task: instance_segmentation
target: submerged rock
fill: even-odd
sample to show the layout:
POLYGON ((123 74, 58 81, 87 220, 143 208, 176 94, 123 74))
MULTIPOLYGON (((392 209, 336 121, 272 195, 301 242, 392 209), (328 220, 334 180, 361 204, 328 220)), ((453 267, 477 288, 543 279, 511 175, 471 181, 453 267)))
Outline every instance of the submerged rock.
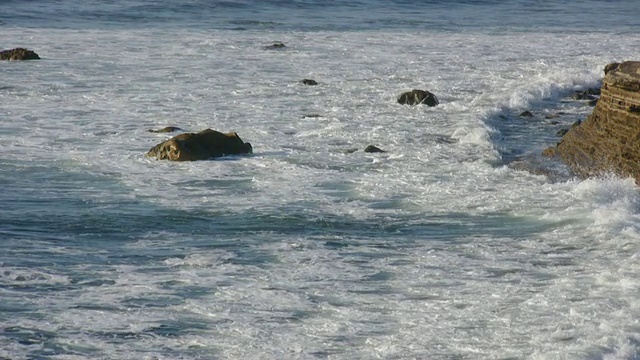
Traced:
POLYGON ((165 159, 175 161, 189 161, 204 160, 234 154, 247 154, 252 153, 252 147, 250 143, 242 141, 236 132, 222 133, 211 129, 207 129, 197 133, 186 133, 178 135, 155 146, 146 154, 149 157, 154 157, 160 160, 165 159))
POLYGON ((148 132, 157 133, 168 133, 177 131, 181 131, 182 129, 178 127, 173 126, 169 126, 161 129, 152 129, 148 130, 148 132))
POLYGON ((276 42, 270 45, 264 47, 268 50, 273 49, 279 49, 286 48, 286 46, 284 43, 280 42, 276 42))
POLYGON ((600 98, 590 116, 582 122, 573 125, 554 149, 545 150, 546 155, 557 155, 578 174, 584 176, 590 176, 610 172, 623 176, 630 176, 635 178, 637 183, 640 179, 640 113, 634 110, 640 107, 640 62, 636 61, 609 64, 605 68, 605 75, 600 98))
POLYGON ((0 60, 35 60, 40 59, 39 55, 33 51, 23 48, 16 48, 8 50, 0 51, 0 60))
POLYGON ((316 81, 312 79, 304 79, 300 82, 305 85, 318 85, 317 81, 316 81))
POLYGON ((398 103, 408 105, 425 104, 428 106, 433 107, 439 104, 437 97, 431 92, 417 89, 406 92, 400 95, 397 100, 398 103))

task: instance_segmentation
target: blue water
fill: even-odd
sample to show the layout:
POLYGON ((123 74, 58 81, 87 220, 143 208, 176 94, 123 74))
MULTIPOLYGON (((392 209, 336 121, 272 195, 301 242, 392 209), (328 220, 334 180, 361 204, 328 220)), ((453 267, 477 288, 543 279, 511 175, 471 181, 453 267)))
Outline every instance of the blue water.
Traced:
POLYGON ((427 1, 420 3, 404 1, 182 1, 0 1, 0 48, 26 47, 39 53, 41 61, 0 63, 0 331, 0 359, 637 359, 640 355, 640 293, 640 198, 633 180, 610 176, 579 180, 563 164, 540 157, 541 150, 558 142, 556 132, 587 116, 593 108, 570 98, 574 91, 599 86, 607 62, 638 59, 640 43, 636 1, 427 1), (255 147, 253 155, 187 163, 173 163, 145 158, 146 150, 173 135, 146 131, 172 125, 194 132, 207 128, 236 132, 255 147), (435 108, 401 106, 395 101, 399 93, 417 87, 435 92, 441 103, 435 108), (373 155, 361 151, 372 143, 388 152, 373 155), (318 87, 299 84, 302 78, 316 78, 318 87), (279 40, 288 45, 283 49, 267 49, 279 40), (524 109, 533 112, 533 118, 518 116, 524 109))

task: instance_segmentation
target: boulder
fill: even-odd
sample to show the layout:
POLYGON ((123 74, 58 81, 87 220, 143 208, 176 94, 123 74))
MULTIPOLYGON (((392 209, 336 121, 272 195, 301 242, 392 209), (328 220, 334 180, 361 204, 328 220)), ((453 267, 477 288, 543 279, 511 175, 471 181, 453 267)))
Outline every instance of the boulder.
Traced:
POLYGON ((35 60, 41 58, 35 52, 24 48, 15 48, 8 50, 0 51, 0 60, 35 60))
POLYGON ((437 97, 431 92, 417 89, 406 92, 402 94, 398 97, 397 102, 401 104, 412 105, 421 104, 425 104, 431 107, 435 106, 439 104, 437 97))
POLYGON ((544 152, 548 155, 558 155, 577 175, 590 176, 610 172, 623 176, 630 176, 635 178, 637 183, 640 179, 640 112, 633 111, 640 106, 640 61, 629 61, 628 62, 608 64, 605 68, 605 74, 600 97, 592 113, 583 122, 574 124, 553 149, 544 152))
POLYGON ((149 157, 154 157, 160 160, 166 159, 174 161, 189 161, 204 160, 234 154, 247 154, 252 153, 252 147, 250 143, 244 143, 235 132, 223 133, 211 129, 207 129, 197 133, 186 133, 178 135, 155 146, 146 154, 149 157))
POLYGON ((304 79, 300 82, 302 82, 302 84, 307 85, 318 85, 317 81, 316 81, 312 79, 304 79))

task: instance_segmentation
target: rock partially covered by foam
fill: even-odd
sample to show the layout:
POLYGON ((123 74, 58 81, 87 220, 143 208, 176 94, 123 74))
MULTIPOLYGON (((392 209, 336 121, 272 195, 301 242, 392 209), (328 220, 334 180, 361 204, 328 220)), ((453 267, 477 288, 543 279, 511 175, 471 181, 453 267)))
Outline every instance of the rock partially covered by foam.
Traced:
POLYGON ((39 55, 33 51, 23 48, 16 48, 8 50, 0 51, 0 60, 33 60, 40 59, 39 55))
POLYGON ((397 100, 398 103, 403 104, 410 105, 425 104, 431 107, 433 107, 439 104, 437 97, 433 93, 424 90, 414 89, 414 90, 406 92, 400 95, 397 100))
POLYGON ((557 155, 572 168, 575 173, 584 176, 591 176, 609 172, 624 176, 630 176, 635 178, 636 182, 640 181, 640 112, 635 110, 640 108, 640 61, 629 61, 628 62, 608 64, 605 68, 605 73, 600 98, 591 114, 580 124, 571 128, 563 137, 556 147, 545 150, 546 155, 557 155))
POLYGON ((165 159, 173 161, 190 161, 203 160, 235 154, 248 154, 252 153, 252 147, 250 143, 242 141, 236 132, 222 133, 211 129, 207 129, 197 133, 186 133, 178 135, 153 147, 146 155, 161 160, 165 159))

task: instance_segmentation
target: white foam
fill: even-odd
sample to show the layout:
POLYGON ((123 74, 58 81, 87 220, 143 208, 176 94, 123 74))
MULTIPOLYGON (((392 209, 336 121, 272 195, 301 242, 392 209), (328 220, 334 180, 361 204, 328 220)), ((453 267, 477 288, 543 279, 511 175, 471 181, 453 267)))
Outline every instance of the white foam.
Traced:
MULTIPOLYGON (((26 82, 18 89, 0 91, 3 112, 0 127, 0 151, 6 159, 25 164, 42 162, 95 178, 86 182, 91 191, 77 194, 98 201, 116 196, 168 209, 230 214, 273 214, 317 220, 317 229, 304 236, 256 229, 236 241, 245 252, 275 259, 264 264, 246 265, 240 251, 214 250, 191 242, 205 242, 198 233, 180 234, 158 232, 136 239, 123 250, 176 246, 179 253, 150 264, 108 265, 93 275, 115 282, 79 291, 69 291, 34 300, 44 321, 22 319, 18 325, 56 332, 70 344, 76 339, 105 357, 125 358, 145 352, 159 358, 197 346, 229 358, 290 357, 388 358, 414 354, 419 357, 593 357, 633 358, 637 353, 634 343, 637 280, 638 194, 630 179, 598 179, 552 183, 544 177, 494 165, 500 155, 494 139, 499 131, 486 123, 494 114, 533 107, 597 83, 606 62, 635 55, 632 38, 609 41, 611 34, 561 35, 542 33, 497 35, 432 33, 285 33, 177 30, 169 33, 146 30, 76 31, 6 29, 2 35, 24 40, 48 58, 28 68, 2 65, 7 84, 26 82), (208 128, 236 132, 255 147, 253 156, 189 163, 172 163, 144 158, 145 151, 171 135, 146 132, 171 124, 192 132, 208 128), (189 322, 194 316, 207 324, 204 329, 172 338, 155 335, 150 329, 170 320, 189 322), (396 96, 415 87, 435 92, 442 104, 434 108, 397 105, 396 96), (276 38, 293 45, 285 51, 270 52, 260 49, 276 38), (194 298, 180 299, 180 286, 212 290, 194 298), (330 227, 344 222, 362 227, 362 234, 343 233, 330 227), (155 307, 129 301, 150 298, 170 299, 169 304, 155 307), (108 335, 128 332, 135 338, 117 345, 108 335), (371 143, 389 152, 370 155, 361 151, 371 143), (300 86, 300 79, 312 76, 320 83, 317 87, 300 86), (583 54, 583 43, 590 43, 590 54, 583 54), (315 112, 323 117, 302 118, 315 112)), ((31 285, 69 285, 69 277, 45 271, 19 269, 0 280, 8 285, 24 275, 31 285)), ((216 228, 204 228, 208 241, 215 242, 216 228)), ((30 350, 9 347, 7 358, 30 350)))

